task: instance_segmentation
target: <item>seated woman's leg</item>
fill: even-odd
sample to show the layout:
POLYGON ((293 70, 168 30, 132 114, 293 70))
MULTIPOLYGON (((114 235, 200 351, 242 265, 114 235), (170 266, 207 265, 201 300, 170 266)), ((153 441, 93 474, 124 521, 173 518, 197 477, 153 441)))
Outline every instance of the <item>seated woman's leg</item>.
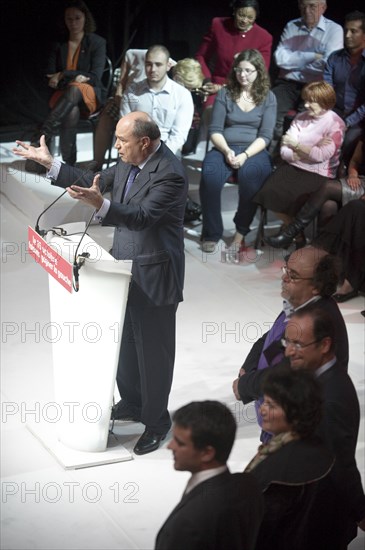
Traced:
POLYGON ((328 223, 337 213, 339 209, 339 206, 337 201, 333 200, 326 200, 322 206, 318 215, 318 231, 328 223))
POLYGON ((66 90, 50 113, 46 120, 42 126, 41 133, 45 134, 46 139, 56 134, 59 130, 63 122, 72 110, 76 107, 80 106, 83 102, 82 95, 79 89, 75 86, 69 86, 66 90))
POLYGON ((333 200, 337 202, 341 202, 342 194, 342 186, 340 180, 327 180, 316 192, 312 194, 308 200, 298 213, 294 221, 287 226, 280 234, 274 237, 269 237, 265 240, 268 244, 276 248, 287 248, 292 242, 295 237, 309 225, 309 224, 319 213, 323 204, 329 200, 333 200))
POLYGON ((200 196, 203 218, 202 241, 209 241, 218 242, 221 238, 223 234, 223 224, 221 212, 221 192, 224 184, 233 171, 226 163, 223 154, 215 149, 211 149, 207 154, 203 162, 201 183, 200 184, 200 196))
POLYGON ((266 150, 265 150, 252 157, 249 158, 238 171, 239 197, 239 202, 237 211, 234 218, 234 222, 236 226, 237 232, 244 236, 250 231, 250 225, 256 212, 257 204, 253 202, 253 198, 262 186, 273 170, 270 156, 266 150))
POLYGON ((114 133, 116 125, 116 121, 114 117, 109 114, 108 110, 104 108, 101 114, 96 128, 94 140, 94 159, 97 164, 95 170, 101 170, 104 163, 105 156, 106 152, 109 148, 113 141, 114 133))
POLYGON ((77 126, 80 116, 80 112, 79 107, 75 106, 65 118, 62 123, 60 130, 60 148, 63 161, 72 166, 76 163, 77 155, 76 141, 77 135, 77 126))
POLYGON ((342 267, 345 280, 343 284, 338 288, 336 297, 337 301, 344 301, 356 295, 358 290, 362 288, 365 282, 365 242, 364 238, 365 230, 365 200, 358 199, 350 202, 340 209, 338 213, 322 230, 314 242, 315 246, 321 247, 330 253, 338 256, 341 260, 342 267))

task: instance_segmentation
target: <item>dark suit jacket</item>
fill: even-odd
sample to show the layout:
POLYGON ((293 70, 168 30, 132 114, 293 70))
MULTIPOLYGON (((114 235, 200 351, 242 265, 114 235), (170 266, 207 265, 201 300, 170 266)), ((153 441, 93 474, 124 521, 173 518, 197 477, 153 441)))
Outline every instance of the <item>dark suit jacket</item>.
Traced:
MULTIPOLYGON (((261 380, 266 370, 257 370, 259 360, 261 353, 264 353, 269 364, 275 359, 276 363, 282 358, 284 358, 284 350, 279 339, 274 342, 263 352, 266 337, 268 333, 265 333, 252 347, 242 366, 245 370, 246 374, 240 378, 238 388, 241 399, 245 404, 262 397, 261 388, 261 380)), ((335 338, 337 362, 338 367, 346 372, 348 367, 349 353, 349 347, 347 331, 344 320, 337 304, 334 299, 330 297, 326 297, 317 301, 315 305, 322 308, 330 314, 335 326, 335 338)))
MULTIPOLYGON (((137 302, 139 294, 157 306, 174 304, 183 300, 184 264, 183 219, 188 185, 183 166, 171 151, 161 142, 161 147, 146 164, 135 180, 127 196, 121 202, 126 182, 131 166, 120 161, 114 166, 101 173, 100 183, 101 189, 112 189, 112 199, 109 211, 103 221, 103 225, 116 226, 112 254, 118 260, 128 259, 133 260, 131 294, 137 302)), ((55 184, 66 188, 82 174, 82 170, 63 164, 55 184)), ((89 171, 78 184, 88 186, 92 184, 93 175, 89 171)))
POLYGON ((251 474, 231 474, 227 471, 200 484, 184 497, 171 513, 157 535, 155 549, 160 550, 253 550, 263 512, 262 497, 257 482, 251 474))
POLYGON ((261 525, 255 550, 338 550, 343 549, 338 539, 341 532, 336 521, 337 515, 336 490, 330 476, 334 463, 334 458, 320 441, 314 438, 292 441, 270 454, 252 470, 252 474, 256 477, 263 492, 265 505, 264 517, 261 525))
POLYGON ((104 103, 106 99, 106 91, 103 86, 101 79, 105 67, 106 59, 106 40, 99 36, 91 33, 92 34, 85 34, 82 40, 80 52, 76 71, 66 70, 67 60, 68 45, 67 41, 62 43, 56 43, 52 50, 48 61, 47 74, 51 74, 62 71, 63 73, 63 78, 60 84, 60 87, 70 82, 79 74, 90 78, 89 84, 94 87, 97 98, 100 103, 104 103))
POLYGON ((348 540, 356 536, 356 523, 365 517, 365 497, 360 475, 356 464, 355 455, 359 426, 360 416, 359 403, 355 389, 350 377, 341 369, 335 365, 318 377, 323 393, 323 417, 318 432, 330 450, 334 453, 336 460, 333 475, 341 497, 341 514, 343 518, 347 513, 350 536, 348 540))

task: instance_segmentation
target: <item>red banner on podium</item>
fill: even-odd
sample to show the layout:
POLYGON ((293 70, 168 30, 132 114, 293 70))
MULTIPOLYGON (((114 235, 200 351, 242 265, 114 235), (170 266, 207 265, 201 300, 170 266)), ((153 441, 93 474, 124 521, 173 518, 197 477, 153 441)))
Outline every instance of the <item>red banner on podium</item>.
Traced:
POLYGON ((28 228, 28 249, 30 254, 35 260, 38 263, 67 290, 72 294, 72 288, 73 268, 72 264, 67 261, 51 247, 48 244, 30 225, 28 228))

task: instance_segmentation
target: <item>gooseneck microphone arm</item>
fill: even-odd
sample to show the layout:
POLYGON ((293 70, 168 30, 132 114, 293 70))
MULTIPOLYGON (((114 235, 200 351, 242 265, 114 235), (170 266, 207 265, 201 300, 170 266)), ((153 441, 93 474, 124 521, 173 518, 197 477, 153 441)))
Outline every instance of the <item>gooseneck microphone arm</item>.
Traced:
MULTIPOLYGON (((41 218, 59 199, 67 193, 67 190, 65 190, 48 206, 41 212, 37 219, 35 226, 35 230, 41 237, 45 236, 48 232, 48 230, 43 230, 39 229, 39 222, 41 218)), ((87 172, 92 171, 97 166, 97 162, 95 161, 91 161, 86 167, 85 171, 69 186, 74 185, 75 185, 84 177, 87 172)))

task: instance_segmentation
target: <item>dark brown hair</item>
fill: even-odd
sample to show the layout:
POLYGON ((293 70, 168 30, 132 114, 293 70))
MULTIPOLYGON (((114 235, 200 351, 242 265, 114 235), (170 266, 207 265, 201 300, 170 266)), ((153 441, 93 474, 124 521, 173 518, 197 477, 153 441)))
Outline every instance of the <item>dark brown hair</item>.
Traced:
POLYGON ((251 63, 255 68, 257 72, 257 76, 251 87, 250 91, 255 105, 263 103, 270 89, 270 79, 261 53, 255 49, 248 49, 243 51, 235 57, 233 64, 227 78, 227 89, 235 102, 239 97, 242 91, 241 86, 238 81, 236 76, 235 69, 239 64, 240 62, 245 61, 251 63))

